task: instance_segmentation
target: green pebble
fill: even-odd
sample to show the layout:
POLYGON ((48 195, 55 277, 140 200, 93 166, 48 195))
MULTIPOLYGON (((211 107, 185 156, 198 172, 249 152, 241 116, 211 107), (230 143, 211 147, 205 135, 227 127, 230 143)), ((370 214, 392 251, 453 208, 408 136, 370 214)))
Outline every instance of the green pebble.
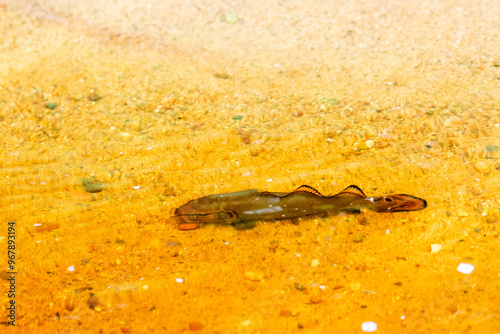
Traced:
POLYGON ((55 102, 47 102, 45 105, 45 107, 52 110, 56 108, 57 107, 57 103, 55 102))
POLYGON ((233 11, 230 11, 225 15, 224 20, 225 22, 230 23, 234 23, 238 22, 239 18, 237 13, 233 11))
POLYGON ((489 145, 486 147, 486 151, 489 153, 494 152, 496 152, 500 150, 500 147, 495 145, 489 145))
POLYGON ((95 181, 95 178, 91 177, 93 178, 83 178, 82 180, 82 184, 84 188, 85 191, 91 193, 95 193, 103 191, 106 185, 105 184, 105 183, 95 181))
POLYGON ((234 120, 239 120, 243 119, 243 116, 241 115, 237 115, 231 118, 234 120))

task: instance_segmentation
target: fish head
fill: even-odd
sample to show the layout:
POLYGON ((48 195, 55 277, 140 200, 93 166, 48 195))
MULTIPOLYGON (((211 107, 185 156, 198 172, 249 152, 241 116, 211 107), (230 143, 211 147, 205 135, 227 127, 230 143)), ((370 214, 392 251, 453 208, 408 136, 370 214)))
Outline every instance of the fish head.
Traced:
POLYGON ((415 211, 425 209, 427 206, 427 202, 423 199, 409 195, 403 194, 395 194, 379 197, 375 197, 370 199, 373 203, 373 210, 377 212, 387 212, 410 211, 415 211))
POLYGON ((192 200, 176 209, 174 215, 180 223, 191 224, 205 224, 222 223, 231 224, 236 217, 237 219, 237 214, 233 211, 225 210, 220 208, 209 198, 203 197, 198 199, 192 200))

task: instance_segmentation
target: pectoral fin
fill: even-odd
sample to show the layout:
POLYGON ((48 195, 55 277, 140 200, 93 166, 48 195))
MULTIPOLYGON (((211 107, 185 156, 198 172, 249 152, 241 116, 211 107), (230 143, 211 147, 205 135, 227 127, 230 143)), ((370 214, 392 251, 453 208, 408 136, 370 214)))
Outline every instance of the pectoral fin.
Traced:
POLYGON ((236 229, 241 230, 246 230, 253 229, 255 226, 256 228, 257 223, 256 221, 252 221, 248 222, 248 221, 246 222, 235 222, 234 225, 236 229))
POLYGON ((348 209, 347 209, 340 211, 346 213, 351 214, 357 214, 361 213, 361 210, 356 208, 350 208, 348 209))

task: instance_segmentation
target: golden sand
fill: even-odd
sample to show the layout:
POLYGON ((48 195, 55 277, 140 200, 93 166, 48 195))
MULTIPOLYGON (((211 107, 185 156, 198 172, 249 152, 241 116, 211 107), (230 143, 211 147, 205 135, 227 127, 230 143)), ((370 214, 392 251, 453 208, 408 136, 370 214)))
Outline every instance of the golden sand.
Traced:
MULTIPOLYGON (((16 326, 23 332, 52 333, 58 332, 119 333, 199 331, 209 333, 358 333, 368 320, 377 323, 379 333, 492 333, 500 331, 500 59, 498 5, 457 5, 450 1, 404 4, 385 1, 344 5, 316 2, 304 9, 301 1, 260 4, 209 2, 203 4, 143 2, 62 2, 8 1, 0 9, 0 199, 2 268, 7 267, 8 222, 15 222, 17 255, 16 326), (377 213, 304 219, 296 226, 288 221, 259 223, 255 229, 241 232, 229 226, 207 226, 191 231, 179 231, 171 216, 174 209, 188 201, 208 194, 253 189, 288 192, 305 183, 325 194, 333 194, 354 183, 370 195, 405 193, 427 199, 429 207, 420 212, 377 213), (465 275, 456 269, 462 263, 473 264, 474 272, 465 275)), ((7 315, 9 284, 3 282, 0 313, 7 315)))

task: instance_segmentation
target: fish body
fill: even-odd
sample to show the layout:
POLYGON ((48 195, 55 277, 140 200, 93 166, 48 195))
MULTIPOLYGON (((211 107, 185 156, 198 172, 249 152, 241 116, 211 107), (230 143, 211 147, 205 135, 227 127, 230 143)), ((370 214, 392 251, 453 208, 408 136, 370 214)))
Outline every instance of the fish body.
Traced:
POLYGON ((333 196, 324 196, 317 190, 307 185, 303 185, 290 193, 279 193, 263 192, 253 189, 237 192, 208 195, 191 201, 176 209, 174 214, 181 222, 180 229, 190 229, 195 228, 200 224, 231 224, 240 229, 246 229, 254 227, 256 221, 266 220, 292 219, 306 216, 336 214, 340 212, 357 212, 361 209, 368 209, 378 212, 412 211, 424 209, 427 205, 426 201, 420 198, 405 194, 401 194, 373 197, 367 197, 358 186, 351 185, 339 193, 333 196))

